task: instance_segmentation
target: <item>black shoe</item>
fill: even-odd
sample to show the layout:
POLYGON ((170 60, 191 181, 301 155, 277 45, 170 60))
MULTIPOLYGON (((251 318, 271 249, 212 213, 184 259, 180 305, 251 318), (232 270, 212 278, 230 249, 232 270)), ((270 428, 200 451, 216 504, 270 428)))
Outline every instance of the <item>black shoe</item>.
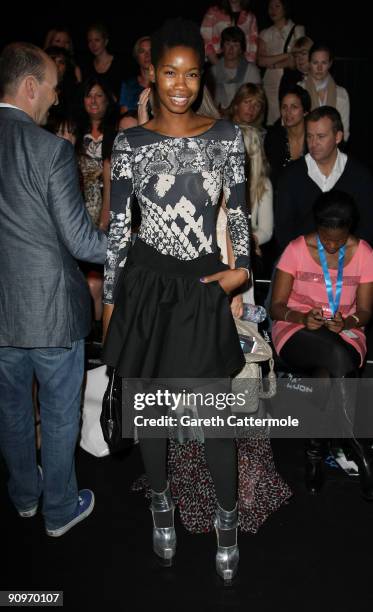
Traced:
POLYGON ((323 440, 315 439, 311 439, 307 441, 305 455, 305 485, 307 490, 310 494, 315 495, 319 493, 323 486, 325 481, 323 440))
POLYGON ((373 501, 373 458, 372 451, 369 447, 369 441, 355 438, 351 438, 346 441, 350 449, 352 457, 358 466, 361 491, 363 498, 367 501, 373 501))

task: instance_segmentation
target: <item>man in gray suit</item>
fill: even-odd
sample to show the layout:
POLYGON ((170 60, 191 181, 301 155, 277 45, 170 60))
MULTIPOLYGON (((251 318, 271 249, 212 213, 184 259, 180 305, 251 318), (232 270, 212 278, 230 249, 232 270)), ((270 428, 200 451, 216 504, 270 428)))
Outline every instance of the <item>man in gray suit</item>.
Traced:
POLYGON ((33 517, 38 510, 39 498, 43 494, 43 512, 47 535, 59 537, 92 512, 94 504, 94 494, 88 488, 78 491, 75 472, 74 455, 79 428, 81 387, 84 370, 84 338, 90 330, 90 298, 88 288, 75 259, 103 263, 106 252, 106 235, 94 228, 86 211, 80 192, 74 150, 70 143, 47 132, 39 126, 45 124, 49 108, 57 102, 57 72, 54 62, 41 50, 29 43, 14 43, 5 48, 0 57, 0 362, 0 447, 9 471, 8 491, 20 517, 33 517), (41 417, 42 445, 42 471, 38 468, 36 459, 33 408, 31 391, 33 375, 38 379, 41 417))

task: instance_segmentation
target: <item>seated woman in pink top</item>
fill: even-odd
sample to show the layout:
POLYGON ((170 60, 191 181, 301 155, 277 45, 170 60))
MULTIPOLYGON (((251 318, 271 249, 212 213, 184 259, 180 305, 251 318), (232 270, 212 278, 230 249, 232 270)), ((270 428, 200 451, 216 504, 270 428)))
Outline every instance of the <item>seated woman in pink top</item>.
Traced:
MULTIPOLYGON (((366 352, 365 326, 371 318, 373 299, 373 250, 366 242, 355 237, 351 232, 357 220, 357 209, 352 197, 343 192, 334 190, 322 194, 316 202, 314 208, 316 231, 305 236, 301 236, 289 243, 277 265, 271 305, 271 315, 274 320, 272 335, 276 351, 285 362, 298 370, 308 372, 312 377, 339 379, 335 387, 338 394, 338 406, 341 411, 338 415, 349 437, 348 442, 355 461, 358 465, 363 498, 373 501, 373 462, 367 445, 354 437, 352 423, 342 416, 353 413, 356 398, 346 378, 355 376, 363 363, 366 352)), ((306 486, 311 493, 317 493, 323 483, 323 440, 308 440, 306 452, 306 486)))

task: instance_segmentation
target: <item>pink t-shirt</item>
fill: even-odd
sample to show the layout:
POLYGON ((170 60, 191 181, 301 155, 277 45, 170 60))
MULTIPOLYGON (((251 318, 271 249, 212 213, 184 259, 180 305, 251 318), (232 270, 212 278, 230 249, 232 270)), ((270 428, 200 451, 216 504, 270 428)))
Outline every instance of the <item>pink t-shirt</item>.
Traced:
MULTIPOLYGON (((329 308, 329 304, 322 267, 314 261, 306 244, 304 236, 300 237, 290 242, 280 258, 277 268, 292 275, 294 279, 292 290, 287 303, 288 307, 301 312, 307 312, 313 308, 318 307, 329 308)), ((357 248, 350 262, 343 269, 343 282, 339 310, 344 318, 356 312, 356 296, 358 285, 364 283, 373 282, 373 250, 364 240, 360 240, 357 248)), ((304 325, 281 321, 274 321, 272 331, 273 344, 278 354, 284 344, 295 332, 304 327, 304 325)), ((360 354, 362 363, 366 353, 366 341, 364 332, 362 328, 353 328, 352 331, 356 338, 350 338, 342 330, 340 334, 341 338, 353 346, 360 354)), ((337 269, 329 269, 334 295, 336 286, 337 269)))

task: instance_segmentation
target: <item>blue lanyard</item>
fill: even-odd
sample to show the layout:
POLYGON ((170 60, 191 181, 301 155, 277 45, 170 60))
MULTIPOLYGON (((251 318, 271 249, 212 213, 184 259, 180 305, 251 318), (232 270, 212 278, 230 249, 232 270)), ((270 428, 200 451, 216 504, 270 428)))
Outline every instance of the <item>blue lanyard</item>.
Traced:
POLYGON ((323 270, 324 278, 328 297, 329 305, 333 318, 338 310, 341 296, 343 281, 343 272, 345 253, 345 245, 339 249, 338 265, 338 269, 335 298, 333 295, 333 289, 331 280, 324 248, 318 235, 317 240, 319 257, 323 270))

